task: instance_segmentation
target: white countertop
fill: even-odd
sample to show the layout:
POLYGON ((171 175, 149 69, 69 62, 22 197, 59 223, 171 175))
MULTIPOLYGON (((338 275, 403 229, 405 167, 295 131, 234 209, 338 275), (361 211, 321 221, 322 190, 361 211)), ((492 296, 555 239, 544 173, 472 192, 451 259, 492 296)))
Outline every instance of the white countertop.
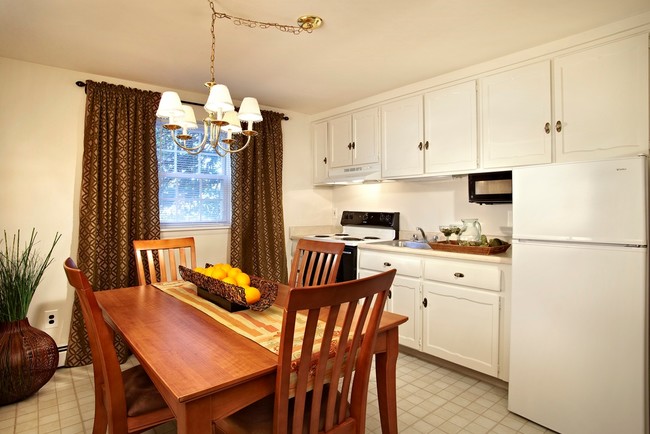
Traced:
POLYGON ((359 249, 381 251, 403 254, 408 254, 423 257, 433 257, 455 259, 495 263, 508 264, 512 264, 511 255, 512 246, 504 253, 492 255, 484 255, 448 252, 430 249, 420 249, 394 246, 383 243, 366 243, 358 246, 359 249))

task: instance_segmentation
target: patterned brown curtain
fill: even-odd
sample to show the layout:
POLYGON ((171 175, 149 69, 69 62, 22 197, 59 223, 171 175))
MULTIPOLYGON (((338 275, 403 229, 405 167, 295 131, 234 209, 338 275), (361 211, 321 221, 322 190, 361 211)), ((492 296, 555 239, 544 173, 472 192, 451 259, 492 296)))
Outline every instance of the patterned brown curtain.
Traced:
POLYGON ((282 185, 283 148, 282 133, 282 114, 270 111, 262 111, 264 121, 254 127, 259 133, 246 150, 232 155, 232 213, 231 236, 231 262, 246 272, 262 278, 286 283, 288 279, 284 232, 282 185))
MULTIPOLYGON (((137 285, 137 281, 132 243, 134 239, 160 239, 159 203, 158 198, 158 175, 155 132, 156 111, 160 98, 159 93, 129 88, 123 86, 87 81, 86 86, 87 99, 86 106, 79 231, 79 244, 77 264, 87 275, 94 289, 99 290, 137 285)), ((71 367, 92 363, 86 332, 78 302, 76 298, 73 310, 66 365, 71 367)), ((121 362, 125 361, 129 350, 120 339, 116 344, 121 362)))

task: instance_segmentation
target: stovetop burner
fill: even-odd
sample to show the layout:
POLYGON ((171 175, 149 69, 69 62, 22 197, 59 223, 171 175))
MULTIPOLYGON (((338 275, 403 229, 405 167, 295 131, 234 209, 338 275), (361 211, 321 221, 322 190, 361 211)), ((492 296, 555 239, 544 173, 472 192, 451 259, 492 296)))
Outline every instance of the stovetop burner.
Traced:
POLYGON ((362 239, 369 240, 376 240, 380 239, 379 237, 375 236, 366 236, 362 239))
POLYGON ((341 218, 341 227, 338 233, 331 233, 311 235, 306 236, 305 238, 330 242, 340 242, 345 244, 350 247, 355 247, 361 244, 391 240, 396 239, 399 231, 399 213, 395 212, 371 212, 343 211, 341 218))
POLYGON ((342 240, 347 241, 363 241, 363 239, 362 238, 352 237, 343 237, 342 240))
POLYGON ((338 233, 334 234, 334 236, 349 236, 349 234, 345 233, 338 233))
POLYGON ((314 235, 314 237, 319 238, 328 238, 331 236, 329 235, 323 235, 317 234, 319 235, 314 235))

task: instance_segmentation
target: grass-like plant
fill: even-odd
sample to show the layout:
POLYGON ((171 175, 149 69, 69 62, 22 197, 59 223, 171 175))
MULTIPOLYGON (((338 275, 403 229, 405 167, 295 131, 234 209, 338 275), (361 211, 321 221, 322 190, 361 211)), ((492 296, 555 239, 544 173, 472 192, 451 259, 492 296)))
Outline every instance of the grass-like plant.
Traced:
POLYGON ((4 239, 0 241, 0 323, 20 320, 26 317, 31 301, 45 270, 53 262, 52 254, 55 246, 62 235, 56 233, 51 248, 43 260, 36 249, 36 241, 37 231, 33 229, 29 240, 21 251, 20 244, 20 229, 13 237, 13 243, 9 245, 6 231, 4 231, 4 239), (1 246, 4 241, 4 250, 1 246))

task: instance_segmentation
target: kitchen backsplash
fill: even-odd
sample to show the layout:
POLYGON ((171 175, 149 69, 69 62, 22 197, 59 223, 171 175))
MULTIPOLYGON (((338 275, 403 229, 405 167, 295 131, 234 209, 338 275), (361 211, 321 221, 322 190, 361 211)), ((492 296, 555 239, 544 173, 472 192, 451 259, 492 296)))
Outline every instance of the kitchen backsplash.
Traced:
POLYGON ((429 237, 433 235, 440 235, 439 226, 454 223, 460 224, 462 218, 478 218, 482 226, 482 232, 488 236, 510 238, 512 234, 512 204, 482 205, 469 203, 468 198, 467 176, 437 181, 399 181, 334 187, 333 196, 333 207, 336 213, 331 224, 339 224, 342 210, 372 211, 400 211, 400 238, 408 238, 415 232, 417 227, 421 227, 429 237))

